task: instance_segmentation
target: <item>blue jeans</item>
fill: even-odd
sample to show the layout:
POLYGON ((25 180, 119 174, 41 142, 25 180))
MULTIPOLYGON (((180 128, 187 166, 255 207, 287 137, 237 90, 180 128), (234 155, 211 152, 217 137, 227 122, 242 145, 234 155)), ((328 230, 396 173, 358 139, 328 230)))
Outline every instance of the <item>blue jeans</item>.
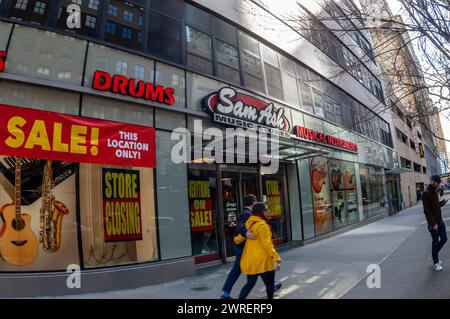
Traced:
POLYGON ((261 274, 249 275, 247 275, 247 282, 244 287, 243 287, 239 296, 239 299, 245 299, 248 295, 255 285, 259 275, 262 279, 266 287, 266 290, 268 299, 273 299, 274 290, 275 276, 275 271, 270 271, 261 274))
POLYGON ((243 251, 243 249, 237 248, 235 248, 236 257, 232 268, 227 278, 223 287, 222 291, 227 292, 229 295, 234 285, 238 279, 241 273, 240 262, 243 251))
POLYGON ((438 254, 447 241, 447 235, 445 223, 440 223, 437 230, 431 229, 433 228, 429 225, 428 224, 428 229, 432 237, 432 257, 435 264, 439 262, 439 259, 438 254))

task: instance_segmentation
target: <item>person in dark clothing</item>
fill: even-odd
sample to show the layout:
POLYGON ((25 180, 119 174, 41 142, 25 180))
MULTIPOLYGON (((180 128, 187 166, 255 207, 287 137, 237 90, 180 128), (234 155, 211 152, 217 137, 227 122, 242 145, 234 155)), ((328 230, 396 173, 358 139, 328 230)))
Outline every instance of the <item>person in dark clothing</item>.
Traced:
MULTIPOLYGON (((253 207, 257 202, 257 196, 249 194, 243 198, 243 205, 244 207, 238 218, 235 235, 239 235, 239 234, 247 239, 253 240, 256 238, 251 232, 247 230, 246 223, 249 218, 252 214, 253 207)), ((228 275, 224 285, 222 289, 222 294, 221 299, 231 299, 231 296, 230 296, 232 288, 238 279, 241 273, 240 262, 241 258, 245 245, 245 239, 242 244, 236 245, 235 250, 235 260, 233 266, 228 275)), ((275 292, 281 288, 281 283, 277 283, 275 286, 275 292)))
POLYGON ((439 259, 438 254, 447 241, 447 236, 446 227, 442 217, 441 207, 445 205, 448 200, 443 200, 439 201, 438 190, 441 180, 437 174, 431 177, 431 183, 423 193, 422 195, 422 199, 424 211, 428 224, 428 229, 432 238, 432 257, 430 258, 433 262, 433 269, 437 271, 442 271, 443 269, 441 261, 439 259))

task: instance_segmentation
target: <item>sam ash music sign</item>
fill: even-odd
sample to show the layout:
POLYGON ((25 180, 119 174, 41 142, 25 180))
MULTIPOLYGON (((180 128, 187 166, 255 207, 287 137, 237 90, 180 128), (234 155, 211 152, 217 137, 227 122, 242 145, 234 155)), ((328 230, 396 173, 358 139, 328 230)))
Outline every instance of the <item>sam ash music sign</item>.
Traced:
POLYGON ((154 168, 156 164, 155 145, 155 132, 154 128, 102 120, 98 120, 58 113, 0 105, 0 153, 5 155, 71 162, 105 164, 125 166, 154 168))
POLYGON ((140 198, 140 180, 139 171, 135 170, 126 170, 103 168, 102 172, 103 180, 103 211, 104 233, 105 241, 109 242, 131 240, 142 240, 142 236, 140 198))

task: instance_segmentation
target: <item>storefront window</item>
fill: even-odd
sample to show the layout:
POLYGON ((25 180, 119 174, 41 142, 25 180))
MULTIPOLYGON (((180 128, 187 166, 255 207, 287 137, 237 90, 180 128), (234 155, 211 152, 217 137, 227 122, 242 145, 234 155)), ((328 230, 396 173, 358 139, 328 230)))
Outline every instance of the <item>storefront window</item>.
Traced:
POLYGON ((353 162, 344 161, 342 165, 343 173, 345 196, 346 206, 348 219, 348 223, 351 224, 359 222, 359 212, 358 208, 359 204, 357 192, 357 178, 356 174, 355 165, 353 162))
POLYGON ((158 259, 156 235, 156 223, 154 202, 153 169, 104 166, 92 164, 80 164, 80 208, 84 263, 87 268, 147 262, 158 259))
POLYGON ((321 157, 315 157, 311 159, 311 181, 313 200, 314 214, 315 232, 317 236, 332 231, 333 225, 332 221, 333 219, 333 207, 330 196, 330 187, 328 179, 328 159, 321 157))
POLYGON ((363 206, 364 214, 364 218, 366 219, 387 211, 385 191, 384 180, 385 178, 383 169, 364 165, 360 165, 360 174, 362 193, 363 206))
POLYGON ((76 85, 80 85, 82 81, 82 75, 86 46, 87 42, 76 39, 72 37, 59 35, 53 32, 47 31, 16 25, 14 29, 12 38, 8 54, 8 60, 6 72, 42 79, 68 83, 76 85))
POLYGON ((331 160, 330 158, 329 163, 330 174, 331 192, 331 198, 333 206, 333 225, 335 230, 344 227, 348 224, 347 211, 345 193, 344 188, 345 190, 345 179, 342 164, 342 162, 337 160, 331 160))
MULTIPOLYGON (((217 191, 218 183, 214 167, 211 167, 211 170, 202 168, 202 169, 195 165, 191 165, 189 169, 188 185, 189 201, 189 209, 192 249, 193 256, 208 255, 216 255, 209 258, 215 259, 219 259, 218 250, 218 238, 216 220, 217 220, 218 204, 217 191)), ((238 209, 237 202, 232 203, 231 197, 229 203, 225 209, 238 209)))
POLYGON ((153 109, 148 107, 134 105, 125 102, 88 95, 83 95, 82 111, 82 115, 88 117, 117 121, 148 126, 153 126, 153 109))
POLYGON ((29 158, 17 158, 10 156, 0 156, 0 198, 2 218, 1 224, 2 230, 2 244, 0 249, 2 256, 0 267, 0 271, 34 271, 65 270, 68 264, 79 264, 78 242, 77 238, 76 197, 76 178, 77 164, 65 162, 53 162, 29 158), (5 238, 14 238, 10 236, 12 230, 11 223, 16 216, 15 195, 16 191, 20 191, 20 214, 23 219, 30 218, 30 224, 26 224, 24 231, 20 233, 21 239, 27 241, 22 251, 9 246, 5 238), (50 231, 52 217, 58 222, 54 232, 50 231), (43 223, 45 216, 53 216, 43 223), (19 161, 20 167, 16 166, 19 161))
POLYGON ((14 82, 1 81, 0 86, 0 102, 1 104, 51 111, 76 115, 79 115, 79 96, 80 95, 59 90, 51 89, 44 87, 21 84, 14 82))
POLYGON ((281 166, 277 175, 262 175, 263 201, 267 204, 269 211, 269 221, 275 233, 274 241, 279 244, 287 241, 286 224, 287 211, 286 210, 286 195, 287 195, 285 182, 284 166, 281 166))
POLYGON ((4 22, 0 22, 0 50, 5 50, 7 45, 7 44, 10 34, 12 26, 12 24, 9 24, 4 22))

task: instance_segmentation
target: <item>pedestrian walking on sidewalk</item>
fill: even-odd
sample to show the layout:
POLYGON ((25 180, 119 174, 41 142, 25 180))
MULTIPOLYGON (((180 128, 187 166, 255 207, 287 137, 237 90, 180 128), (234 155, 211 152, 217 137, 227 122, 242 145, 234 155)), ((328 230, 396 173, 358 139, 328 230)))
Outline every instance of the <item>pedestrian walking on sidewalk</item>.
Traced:
MULTIPOLYGON (((273 295, 275 286, 275 271, 280 269, 280 265, 281 259, 276 250, 272 242, 273 236, 273 231, 268 222, 267 217, 268 209, 265 203, 256 203, 253 208, 252 214, 246 223, 246 227, 256 236, 256 240, 246 240, 244 250, 241 259, 241 272, 247 275, 247 282, 240 292, 239 299, 245 299, 255 285, 258 277, 260 275, 266 287, 268 299, 273 299, 273 295)), ((243 239, 242 235, 235 238, 237 244, 243 239)))
POLYGON ((243 203, 244 207, 238 218, 235 235, 241 235, 243 239, 241 243, 235 247, 235 260, 232 268, 228 275, 223 288, 222 299, 231 299, 231 296, 230 296, 232 288, 238 279, 241 273, 240 262, 243 251, 245 244, 245 239, 255 240, 255 236, 249 231, 247 231, 245 224, 252 214, 252 210, 257 200, 256 196, 251 194, 243 197, 243 203))
POLYGON ((422 199, 424 211, 428 224, 428 229, 432 238, 432 255, 430 259, 432 258, 434 271, 443 271, 442 263, 439 259, 438 254, 447 241, 447 236, 446 227, 442 217, 441 207, 445 205, 448 200, 443 200, 439 201, 438 191, 441 180, 437 174, 431 177, 431 183, 423 193, 422 195, 422 199))

